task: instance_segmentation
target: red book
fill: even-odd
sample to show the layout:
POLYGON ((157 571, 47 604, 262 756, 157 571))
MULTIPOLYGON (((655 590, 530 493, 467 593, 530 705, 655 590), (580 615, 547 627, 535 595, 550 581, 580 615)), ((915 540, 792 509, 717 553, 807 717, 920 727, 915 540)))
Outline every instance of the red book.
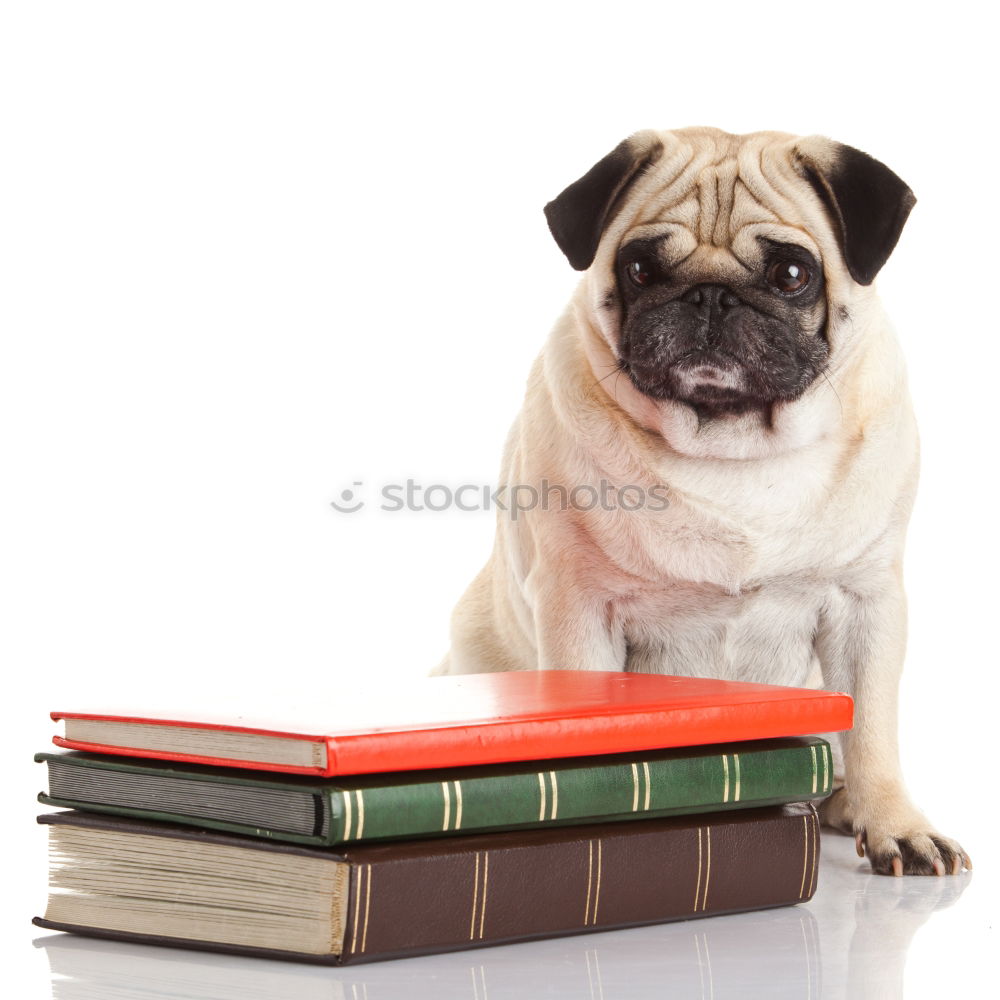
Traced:
POLYGON ((334 692, 328 700, 313 691, 306 705, 280 713, 272 707, 263 713, 233 707, 218 715, 202 710, 131 713, 52 712, 53 720, 65 720, 65 737, 54 736, 55 745, 84 751, 325 776, 466 766, 515 761, 572 757, 842 731, 852 726, 853 703, 849 695, 827 691, 684 677, 610 672, 553 670, 491 673, 428 678, 406 684, 386 683, 384 690, 361 693, 334 692))

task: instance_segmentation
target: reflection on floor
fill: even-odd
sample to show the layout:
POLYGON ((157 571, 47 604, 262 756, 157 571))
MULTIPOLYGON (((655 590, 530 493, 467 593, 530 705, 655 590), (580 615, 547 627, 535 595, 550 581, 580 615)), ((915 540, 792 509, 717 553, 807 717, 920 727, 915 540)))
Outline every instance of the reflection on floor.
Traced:
POLYGON ((35 943, 46 950, 52 970, 53 1000, 400 1000, 520 1000, 537 997, 583 1000, 640 1000, 644 997, 743 998, 894 1000, 903 996, 903 973, 913 933, 936 911, 956 901, 973 876, 896 879, 874 876, 855 854, 852 839, 826 833, 818 894, 808 905, 389 962, 337 969, 239 958, 190 951, 120 944, 64 935, 42 937, 35 943))

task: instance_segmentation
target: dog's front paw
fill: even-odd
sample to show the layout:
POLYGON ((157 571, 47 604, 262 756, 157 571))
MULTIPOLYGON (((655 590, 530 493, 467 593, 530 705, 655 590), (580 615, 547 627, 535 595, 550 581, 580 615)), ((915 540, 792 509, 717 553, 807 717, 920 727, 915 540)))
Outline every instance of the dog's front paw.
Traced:
POLYGON ((959 874, 963 868, 972 870, 971 860, 959 843, 936 832, 924 816, 909 803, 904 794, 886 796, 876 808, 858 807, 853 801, 848 788, 840 787, 820 806, 820 814, 824 824, 854 835, 858 855, 869 859, 873 871, 879 874, 898 876, 906 874, 923 875, 959 874))
POLYGON ((859 856, 867 856, 874 872, 885 875, 934 875, 959 874, 963 868, 972 869, 971 859, 957 842, 934 831, 923 817, 917 816, 918 822, 907 822, 888 824, 883 821, 855 824, 855 837, 859 856))

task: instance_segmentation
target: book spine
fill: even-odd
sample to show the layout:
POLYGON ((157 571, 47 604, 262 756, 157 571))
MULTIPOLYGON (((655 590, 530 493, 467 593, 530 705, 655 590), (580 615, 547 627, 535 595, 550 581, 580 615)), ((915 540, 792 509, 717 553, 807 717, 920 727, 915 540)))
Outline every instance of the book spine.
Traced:
POLYGON ((392 838, 437 836, 481 830, 562 825, 598 820, 645 818, 699 811, 718 811, 824 797, 830 791, 833 775, 830 747, 825 741, 813 739, 794 746, 662 759, 637 758, 591 766, 564 768, 552 760, 550 768, 529 772, 361 787, 347 785, 328 791, 329 843, 360 842, 392 838))
POLYGON ((807 735, 851 729, 853 718, 853 701, 847 694, 812 692, 813 697, 773 702, 722 704, 671 707, 609 715, 503 720, 484 725, 474 724, 406 731, 405 738, 398 732, 370 732, 327 737, 327 775, 382 773, 418 769, 429 769, 545 759, 563 756, 588 756, 664 748, 665 734, 669 734, 670 746, 683 747, 807 735))
POLYGON ((811 805, 800 804, 723 816, 715 823, 710 816, 580 828, 573 837, 555 837, 555 831, 538 831, 518 837, 467 837, 436 853, 409 847, 358 848, 347 855, 352 864, 347 923, 341 956, 341 964, 615 928, 790 904, 808 900, 815 891, 820 841, 817 814, 811 805))

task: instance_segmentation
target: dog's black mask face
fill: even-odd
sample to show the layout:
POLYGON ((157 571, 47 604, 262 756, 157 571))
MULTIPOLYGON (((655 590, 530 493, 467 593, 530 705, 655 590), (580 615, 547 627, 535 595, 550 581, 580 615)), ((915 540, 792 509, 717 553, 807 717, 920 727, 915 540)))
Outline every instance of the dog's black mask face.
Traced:
POLYGON ((675 400, 692 406, 702 419, 757 410, 769 415, 773 404, 797 399, 822 374, 830 353, 826 335, 826 305, 822 267, 809 251, 799 245, 761 240, 759 258, 726 268, 725 275, 686 260, 671 266, 668 237, 628 241, 617 253, 616 274, 623 311, 619 354, 620 366, 640 392, 656 400, 675 400))

